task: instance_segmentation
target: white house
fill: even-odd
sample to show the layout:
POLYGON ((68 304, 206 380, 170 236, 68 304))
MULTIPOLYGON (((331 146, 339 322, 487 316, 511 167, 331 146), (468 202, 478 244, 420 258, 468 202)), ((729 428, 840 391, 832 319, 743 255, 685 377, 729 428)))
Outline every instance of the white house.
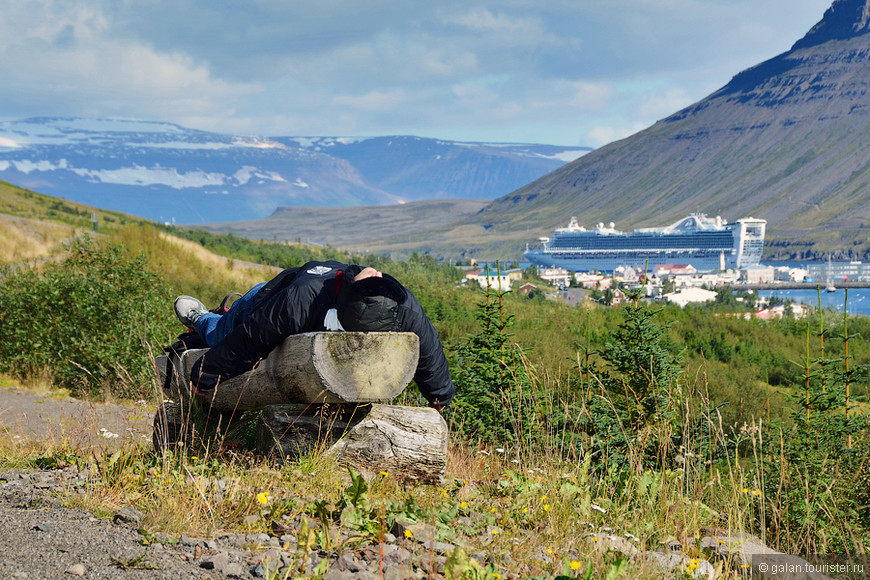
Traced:
POLYGON ((538 276, 547 281, 552 285, 556 286, 561 285, 567 285, 570 283, 571 275, 568 270, 561 268, 542 268, 538 270, 538 276))
POLYGON ((713 301, 718 296, 716 292, 694 287, 687 287, 677 292, 666 294, 661 298, 668 302, 678 304, 681 308, 690 303, 701 303, 713 301))
POLYGON ((582 287, 590 289, 603 289, 610 288, 612 284, 612 278, 599 274, 578 272, 574 274, 574 281, 582 287))
POLYGON ((511 277, 509 273, 502 273, 499 276, 495 271, 488 270, 474 270, 466 273, 466 279, 476 281, 484 290, 488 287, 494 288, 500 291, 510 291, 511 287, 511 277))
POLYGON ((746 268, 742 271, 744 279, 747 283, 770 283, 774 281, 775 277, 775 272, 773 266, 768 266, 758 265, 760 266, 746 268))

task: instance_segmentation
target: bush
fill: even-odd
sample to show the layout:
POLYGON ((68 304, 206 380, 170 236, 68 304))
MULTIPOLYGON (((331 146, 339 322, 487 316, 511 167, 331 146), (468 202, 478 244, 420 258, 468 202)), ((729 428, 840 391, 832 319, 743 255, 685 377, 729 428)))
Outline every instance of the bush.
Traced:
POLYGON ((503 295, 488 288, 483 301, 478 306, 477 317, 482 325, 479 331, 465 338, 454 349, 455 361, 454 376, 457 392, 450 414, 458 418, 457 435, 467 440, 476 440, 493 444, 505 444, 511 442, 528 442, 531 435, 538 430, 534 417, 535 397, 522 350, 512 342, 510 333, 505 332, 514 319, 504 313, 503 295))
POLYGON ((144 256, 128 256, 122 246, 98 243, 86 237, 70 245, 67 257, 62 262, 46 265, 41 273, 33 269, 14 271, 7 267, 1 270, 0 302, 5 306, 0 314, 0 370, 22 379, 46 375, 55 386, 69 389, 73 394, 100 397, 110 393, 117 396, 138 398, 149 392, 154 372, 147 337, 157 337, 160 342, 167 342, 172 335, 170 322, 174 322, 167 309, 172 294, 158 276, 146 269, 144 256))

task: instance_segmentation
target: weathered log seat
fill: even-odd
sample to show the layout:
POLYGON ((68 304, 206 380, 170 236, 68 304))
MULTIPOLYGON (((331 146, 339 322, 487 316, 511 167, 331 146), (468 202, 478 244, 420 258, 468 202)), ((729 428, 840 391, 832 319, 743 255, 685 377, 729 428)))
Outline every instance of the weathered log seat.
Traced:
MULTIPOLYGON (((379 332, 313 332, 290 336, 251 371, 221 383, 209 399, 212 408, 220 410, 238 410, 261 409, 271 404, 296 403, 381 403, 391 401, 403 391, 413 378, 419 355, 419 338, 413 333, 379 332)), ((176 400, 187 401, 190 395, 190 373, 192 365, 202 356, 208 356, 208 348, 184 351, 174 365, 173 377, 164 395, 176 400)), ((164 380, 168 361, 165 355, 157 358, 158 375, 164 380)))
MULTIPOLYGON (((206 402, 216 411, 263 410, 257 429, 257 452, 283 461, 314 452, 323 452, 370 474, 386 471, 406 478, 429 482, 439 482, 446 466, 448 432, 446 423, 440 413, 431 408, 383 405, 401 394, 413 378, 419 357, 419 338, 413 333, 377 332, 315 332, 290 336, 251 371, 221 383, 206 402)), ((199 357, 208 355, 208 349, 184 351, 173 363, 169 382, 166 377, 169 360, 166 356, 157 357, 157 368, 166 396, 180 403, 173 407, 165 406, 155 416, 155 447, 163 447, 183 432, 182 407, 191 399, 190 374, 192 366, 199 357)))

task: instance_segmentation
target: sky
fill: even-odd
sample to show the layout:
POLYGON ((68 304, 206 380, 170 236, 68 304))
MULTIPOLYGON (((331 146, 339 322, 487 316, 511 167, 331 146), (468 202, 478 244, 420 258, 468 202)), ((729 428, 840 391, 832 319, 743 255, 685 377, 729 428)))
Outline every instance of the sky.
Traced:
POLYGON ((352 136, 407 135, 464 141, 512 142, 597 147, 634 133, 714 92, 740 71, 786 51, 821 19, 831 0, 308 0, 0 0, 0 122, 42 116, 115 118, 173 122, 189 128, 238 135, 285 136, 352 136))

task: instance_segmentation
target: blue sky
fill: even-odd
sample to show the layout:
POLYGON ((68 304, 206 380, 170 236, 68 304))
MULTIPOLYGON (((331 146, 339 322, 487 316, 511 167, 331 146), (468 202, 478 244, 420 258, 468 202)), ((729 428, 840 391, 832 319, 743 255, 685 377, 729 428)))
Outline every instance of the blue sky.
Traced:
POLYGON ((822 17, 832 0, 320 0, 313 2, 289 0, 0 0, 0 121, 36 116, 78 116, 170 121, 192 128, 241 135, 363 136, 399 134, 469 141, 533 142, 596 147, 635 132, 715 91, 739 71, 786 51, 822 17))

